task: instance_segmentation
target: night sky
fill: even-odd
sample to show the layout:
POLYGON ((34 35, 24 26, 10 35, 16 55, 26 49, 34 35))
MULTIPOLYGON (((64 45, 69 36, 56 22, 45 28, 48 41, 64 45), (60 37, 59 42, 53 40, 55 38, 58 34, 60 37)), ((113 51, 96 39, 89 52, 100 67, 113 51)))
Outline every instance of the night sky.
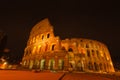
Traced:
POLYGON ((54 27, 54 31, 56 36, 60 36, 61 39, 68 38, 76 37, 81 38, 86 38, 100 41, 104 43, 108 46, 108 48, 110 51, 111 56, 114 62, 119 61, 120 61, 120 52, 119 48, 120 44, 120 35, 119 37, 120 31, 119 32, 120 22, 120 11, 119 2, 114 2, 111 0, 107 1, 105 0, 101 1, 95 0, 69 0, 38 0, 40 1, 32 0, 0 0, 0 30, 4 31, 8 36, 7 46, 6 47, 10 49, 12 54, 16 56, 20 56, 21 57, 23 55, 25 46, 29 36, 29 34, 33 26, 41 20, 48 17, 51 23, 54 27))

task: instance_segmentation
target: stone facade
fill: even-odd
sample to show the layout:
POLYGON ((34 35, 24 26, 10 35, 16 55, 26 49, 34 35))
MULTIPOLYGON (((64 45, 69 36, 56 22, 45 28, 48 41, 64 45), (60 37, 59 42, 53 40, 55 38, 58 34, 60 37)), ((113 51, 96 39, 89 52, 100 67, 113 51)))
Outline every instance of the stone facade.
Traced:
POLYGON ((114 72, 114 68, 112 62, 109 51, 108 50, 106 45, 98 41, 94 40, 79 38, 75 38, 62 40, 58 37, 60 36, 54 36, 53 27, 50 23, 48 19, 44 19, 33 27, 28 40, 27 45, 24 51, 24 56, 22 60, 22 64, 25 68, 32 69, 49 70, 70 70, 81 71, 92 72, 90 71, 97 72, 114 72))

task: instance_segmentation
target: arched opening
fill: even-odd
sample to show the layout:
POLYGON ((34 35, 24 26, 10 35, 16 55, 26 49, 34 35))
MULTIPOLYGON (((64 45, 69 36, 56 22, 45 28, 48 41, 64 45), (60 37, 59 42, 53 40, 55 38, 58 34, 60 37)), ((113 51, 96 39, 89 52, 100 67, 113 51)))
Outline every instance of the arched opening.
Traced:
POLYGON ((71 68, 74 70, 76 66, 74 65, 76 65, 74 60, 70 60, 72 61, 69 61, 70 67, 71 68))
POLYGON ((64 51, 66 50, 64 46, 60 49, 64 51))
POLYGON ((49 64, 48 69, 53 70, 54 70, 55 64, 55 63, 54 59, 50 59, 49 62, 48 66, 49 64))
POLYGON ((112 71, 112 65, 109 64, 110 71, 112 71))
POLYGON ((52 45, 52 52, 54 50, 55 46, 56 45, 52 45))
POLYGON ((91 62, 88 63, 88 68, 89 70, 93 70, 93 66, 91 62))
POLYGON ((98 71, 98 66, 96 62, 94 62, 94 67, 95 71, 98 71))
POLYGON ((33 43, 35 43, 35 36, 33 39, 33 43))
POLYGON ((100 54, 98 50, 96 51, 97 57, 99 60, 100 58, 100 54))
POLYGON ((45 59, 42 59, 40 62, 40 70, 46 69, 45 68, 45 59))
POLYGON ((35 60, 35 68, 37 68, 38 69, 40 64, 39 61, 40 60, 35 60))
POLYGON ((87 56, 90 57, 90 50, 87 50, 87 56))
POLYGON ((60 59, 59 58, 59 63, 58 67, 59 65, 59 70, 63 70, 64 66, 64 60, 60 59))
POLYGON ((104 62, 104 70, 106 73, 106 64, 104 62))
POLYGON ((23 63, 24 66, 26 66, 27 61, 25 60, 23 63))
POLYGON ((73 49, 71 48, 68 49, 69 52, 73 52, 73 49))
POLYGON ((47 35, 47 38, 51 37, 50 36, 49 32, 47 35))
POLYGON ((26 57, 28 54, 28 50, 26 50, 25 55, 26 57))
POLYGON ((78 61, 77 66, 78 67, 76 67, 78 71, 83 71, 84 65, 82 61, 78 61))
POLYGON ((34 61, 32 60, 30 60, 29 69, 32 69, 33 67, 34 61))
POLYGON ((42 41, 44 39, 44 35, 42 35, 42 41))
POLYGON ((92 52, 92 56, 95 57, 95 53, 93 49, 92 52))
POLYGON ((107 65, 107 70, 108 72, 110 68, 108 62, 107 65))
POLYGON ((25 61, 27 62, 26 65, 28 68, 30 61, 29 60, 25 61))
POLYGON ((99 65, 101 72, 103 70, 102 65, 102 63, 100 63, 99 65))
POLYGON ((34 46, 32 52, 34 55, 36 52, 36 46, 34 46))
POLYGON ((89 46, 90 45, 86 44, 86 48, 89 48, 89 46))
POLYGON ((107 57, 105 51, 104 53, 104 57, 107 62, 107 57))

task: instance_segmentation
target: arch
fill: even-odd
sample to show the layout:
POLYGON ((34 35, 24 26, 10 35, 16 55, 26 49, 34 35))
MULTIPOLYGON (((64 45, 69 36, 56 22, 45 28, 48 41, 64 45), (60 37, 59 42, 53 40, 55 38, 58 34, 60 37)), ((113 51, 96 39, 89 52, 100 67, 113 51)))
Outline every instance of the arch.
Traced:
POLYGON ((29 69, 32 69, 34 64, 34 61, 32 60, 30 60, 29 69))
POLYGON ((40 62, 40 70, 46 69, 45 68, 45 59, 42 59, 40 62))
POLYGON ((90 50, 87 50, 87 56, 90 57, 90 50))
POLYGON ((49 62, 48 66, 49 64, 48 69, 53 70, 54 70, 55 64, 55 60, 54 59, 50 59, 49 62))
POLYGON ((31 54, 31 49, 29 49, 29 54, 31 54))
POLYGON ((40 63, 39 60, 36 59, 35 62, 35 68, 39 68, 40 63))
POLYGON ((29 66, 30 61, 29 60, 25 61, 27 62, 26 65, 27 66, 29 66))
POLYGON ((104 64, 104 70, 106 73, 106 64, 104 64))
POLYGON ((25 56, 29 55, 28 54, 28 50, 25 51, 25 56))
POLYGON ((25 60, 23 63, 24 66, 26 66, 27 61, 25 60))
POLYGON ((44 35, 42 35, 42 41, 44 39, 44 35))
POLYGON ((99 65, 101 72, 103 70, 102 65, 102 63, 100 63, 99 65))
POLYGON ((64 66, 64 60, 63 59, 59 59, 59 63, 58 61, 59 64, 58 65, 60 70, 63 70, 64 66))
POLYGON ((89 44, 86 44, 86 48, 89 48, 89 44))
POLYGON ((88 63, 88 68, 89 70, 93 70, 93 66, 91 62, 88 63))
POLYGON ((50 37, 50 33, 48 33, 47 36, 48 39, 50 37))
POLYGON ((69 52, 73 52, 73 49, 71 48, 68 49, 69 52))
POLYGON ((100 54, 98 50, 96 50, 96 54, 98 59, 100 59, 100 54))
POLYGON ((53 44, 52 47, 52 52, 55 48, 55 44, 53 44))
POLYGON ((34 46, 32 52, 34 55, 36 51, 36 46, 34 46))
POLYGON ((70 66, 73 70, 74 68, 75 70, 76 64, 74 60, 70 60, 72 61, 69 61, 70 66))
POLYGON ((106 63, 106 68, 107 72, 108 72, 110 68, 108 63, 106 63))
POLYGON ((40 62, 40 70, 46 69, 45 68, 45 59, 42 59, 40 62))
POLYGON ((84 65, 82 61, 78 61, 77 66, 77 70, 79 71, 83 71, 84 65))
POLYGON ((94 58, 95 55, 95 51, 93 49, 92 51, 92 55, 94 58))
POLYGON ((81 42, 83 42, 82 38, 80 41, 81 42))
POLYGON ((107 57, 105 51, 103 54, 106 61, 107 61, 107 57))
POLYGON ((97 71, 98 71, 98 65, 95 61, 94 63, 94 70, 97 71))
POLYGON ((33 37, 33 43, 35 43, 35 37, 33 37))
POLYGON ((63 45, 61 49, 64 51, 66 50, 64 46, 63 45))
POLYGON ((109 64, 109 67, 111 71, 112 69, 112 65, 109 64))

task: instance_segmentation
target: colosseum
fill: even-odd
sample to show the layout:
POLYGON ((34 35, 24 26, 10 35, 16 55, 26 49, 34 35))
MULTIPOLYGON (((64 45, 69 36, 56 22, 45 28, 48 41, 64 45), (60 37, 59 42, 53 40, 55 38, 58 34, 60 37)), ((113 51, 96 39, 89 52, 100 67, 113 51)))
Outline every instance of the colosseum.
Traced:
POLYGON ((24 55, 22 61, 22 66, 25 68, 30 69, 49 70, 67 71, 70 70, 75 71, 94 72, 114 72, 114 69, 112 61, 110 55, 109 51, 106 45, 98 41, 89 39, 79 38, 74 38, 62 40, 58 37, 60 36, 54 36, 53 27, 47 18, 45 18, 34 26, 31 31, 30 34, 27 44, 27 45, 24 51, 24 55))

